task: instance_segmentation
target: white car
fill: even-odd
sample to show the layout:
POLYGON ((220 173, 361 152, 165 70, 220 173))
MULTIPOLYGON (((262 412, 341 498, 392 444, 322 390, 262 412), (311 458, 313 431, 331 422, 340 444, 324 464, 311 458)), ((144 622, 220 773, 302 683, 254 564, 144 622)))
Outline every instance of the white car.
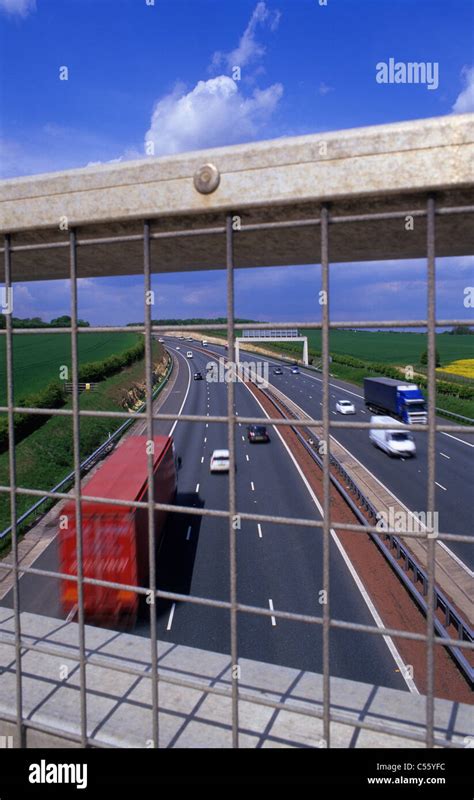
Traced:
POLYGON ((211 457, 210 462, 210 473, 219 472, 229 472, 229 449, 223 449, 221 450, 214 450, 211 457))
POLYGON ((191 351, 187 351, 187 355, 186 353, 188 359, 193 358, 193 352, 191 351))
POLYGON ((350 401, 346 400, 338 400, 336 404, 336 411, 342 414, 355 414, 355 408, 354 404, 350 401))
MULTIPOLYGON (((408 430, 397 430, 396 428, 391 430, 383 429, 369 429, 369 437, 371 442, 391 456, 395 456, 404 457, 409 456, 414 457, 416 454, 416 444, 413 436, 408 430)), ((371 416, 371 424, 389 424, 393 426, 401 426, 402 423, 388 416, 371 416)))
POLYGON ((178 346, 180 345, 176 346, 176 350, 180 350, 180 346, 178 346))
POLYGON ((163 338, 159 338, 159 343, 164 343, 164 339, 163 338))

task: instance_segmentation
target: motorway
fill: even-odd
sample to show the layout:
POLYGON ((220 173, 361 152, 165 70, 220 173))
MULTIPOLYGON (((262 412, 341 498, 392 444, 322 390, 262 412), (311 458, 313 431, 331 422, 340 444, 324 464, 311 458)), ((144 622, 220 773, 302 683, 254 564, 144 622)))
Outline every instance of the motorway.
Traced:
MULTIPOLYGON (((243 521, 237 537, 238 602, 245 604, 305 614, 323 615, 318 595, 323 585, 321 533, 316 529, 243 521)), ((170 521, 158 561, 158 580, 160 589, 229 601, 229 539, 227 522, 219 518, 176 515, 170 521)), ((236 426, 236 486, 238 511, 321 520, 318 509, 298 469, 278 434, 272 430, 270 444, 248 444, 244 425, 236 426)), ((320 626, 246 614, 238 614, 238 647, 240 656, 318 672, 322 672, 322 635, 320 626)), ((227 447, 227 431, 225 423, 181 422, 173 430, 177 453, 182 456, 177 503, 225 510, 228 506, 228 477, 209 472, 209 461, 212 450, 227 447)), ((331 675, 407 689, 384 638, 339 629, 331 631, 331 675)), ((160 639, 228 653, 230 638, 229 611, 187 603, 162 602, 158 608, 158 634, 160 639)), ((330 563, 331 589, 331 617, 374 626, 374 619, 335 542, 331 540, 330 563)), ((191 380, 182 413, 219 416, 227 413, 226 384, 191 380)), ((179 380, 185 370, 205 372, 211 356, 194 348, 190 342, 167 342, 167 347, 178 355, 180 366, 179 380), (187 349, 193 350, 193 360, 185 359, 187 349)), ((239 416, 262 416, 262 409, 244 384, 235 384, 235 407, 239 416)), ((148 635, 149 623, 145 617, 135 631, 148 635)), ((155 433, 166 433, 167 424, 157 421, 155 433)))
MULTIPOLYGON (((452 434, 439 431, 436 435, 436 509, 439 514, 439 531, 472 537, 474 531, 473 506, 471 497, 474 469, 474 435, 466 433, 452 434)), ((333 430, 332 436, 350 452, 413 512, 421 512, 426 509, 427 487, 427 433, 415 432, 417 455, 415 459, 393 459, 370 443, 367 430, 347 429, 333 430)), ((283 366, 283 375, 275 376, 270 368, 269 381, 282 391, 306 412, 316 418, 321 417, 322 405, 322 378, 313 372, 300 367, 300 374, 293 375, 287 367, 283 366)), ((331 414, 332 420, 369 422, 370 413, 365 406, 361 387, 331 377, 330 392, 331 414), (357 415, 345 417, 335 412, 335 405, 338 399, 350 399, 354 404, 357 415)), ((474 569, 474 549, 470 543, 450 541, 449 547, 470 569, 474 569)), ((257 358, 254 353, 241 352, 241 360, 251 362, 257 358)), ((273 366, 282 366, 282 362, 261 356, 273 366)), ((212 344, 212 350, 222 355, 227 351, 223 348, 212 344)), ((446 418, 437 417, 437 422, 446 424, 446 418)))
MULTIPOLYGON (((205 374, 208 361, 225 350, 214 345, 204 352, 191 344, 169 339, 166 346, 174 354, 177 372, 173 387, 159 411, 177 415, 173 422, 159 420, 154 423, 154 434, 172 434, 183 465, 179 472, 178 504, 203 508, 228 509, 228 476, 210 474, 209 461, 212 450, 227 447, 226 424, 179 421, 179 414, 224 415, 228 412, 226 384, 192 380, 194 370, 205 374), (186 359, 186 350, 193 350, 193 359, 186 359)), ((318 596, 323 584, 321 531, 317 529, 243 520, 237 535, 238 602, 263 608, 323 616, 318 596)), ((157 564, 158 587, 163 590, 229 602, 229 532, 225 519, 176 513, 170 515, 157 564)), ((236 479, 238 511, 297 518, 322 519, 315 498, 277 431, 272 428, 270 444, 248 444, 244 425, 236 425, 236 479)), ((238 615, 238 656, 322 673, 322 626, 242 613, 238 615)), ((410 689, 399 671, 402 661, 390 638, 331 628, 330 639, 330 675, 395 688, 410 689)), ((156 607, 159 639, 228 654, 230 645, 230 611, 186 602, 160 601, 156 607)), ((413 510, 421 510, 426 492, 426 461, 421 434, 417 434, 418 459, 396 463, 370 445, 367 431, 337 430, 337 438, 413 510)), ((465 502, 471 445, 469 437, 443 437, 439 435, 442 462, 449 460, 455 468, 455 477, 450 476, 449 465, 436 475, 446 488, 440 498, 440 528, 471 533, 465 502)), ((330 617, 372 626, 377 623, 370 600, 362 594, 334 536, 330 539, 330 617)), ((21 609, 61 618, 56 581, 28 574, 21 579, 21 609)), ((322 380, 304 370, 296 376, 284 369, 284 375, 269 378, 308 413, 319 416, 322 380)), ((239 416, 263 416, 262 408, 244 383, 235 384, 235 409, 239 416)), ((358 388, 332 379, 331 401, 335 404, 341 390, 356 403, 357 418, 365 418, 358 388)), ((56 570, 59 566, 55 539, 34 563, 34 567, 56 570)), ((149 607, 140 617, 134 633, 149 636, 149 607)), ((10 592, 0 603, 12 607, 10 592)), ((457 554, 464 559, 464 550, 459 544, 457 554)))

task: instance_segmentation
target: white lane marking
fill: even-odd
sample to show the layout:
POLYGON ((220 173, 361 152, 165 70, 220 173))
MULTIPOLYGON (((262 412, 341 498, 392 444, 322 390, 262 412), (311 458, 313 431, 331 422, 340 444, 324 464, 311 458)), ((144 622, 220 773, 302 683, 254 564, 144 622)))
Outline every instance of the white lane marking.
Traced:
POLYGON ((261 525, 259 522, 257 525, 259 538, 262 538, 262 530, 261 525))
POLYGON ((253 481, 251 481, 251 487, 252 491, 255 491, 255 489, 253 481))
POLYGON ((366 414, 366 411, 362 409, 361 408, 361 413, 366 414))
MULTIPOLYGON (((331 535, 355 582, 379 629, 384 627, 383 622, 357 573, 334 530, 331 528, 331 535)), ((391 654, 395 661, 399 671, 406 683, 410 691, 415 694, 420 694, 414 681, 406 673, 406 667, 391 637, 383 635, 383 637, 391 654)))
POLYGON ((207 441, 207 437, 204 437, 204 443, 208 442, 207 441))
POLYGON ((171 630, 172 623, 174 615, 176 604, 177 603, 173 603, 168 621, 167 626, 167 630, 171 630))
POLYGON ((439 454, 448 459, 452 458, 451 457, 440 451, 439 450, 439 454))
MULTIPOLYGON (((346 564, 378 628, 382 629, 385 627, 375 607, 367 593, 357 573, 345 551, 335 532, 331 528, 331 535, 343 557, 346 564)), ((419 695, 419 692, 413 680, 406 675, 405 665, 401 656, 391 637, 383 634, 383 638, 396 664, 410 691, 419 695)), ((275 431, 282 443, 296 468, 320 514, 323 520, 323 509, 319 501, 307 480, 289 447, 283 438, 277 426, 275 426, 275 431)), ((260 407, 267 419, 271 418, 258 399, 252 394, 255 400, 260 407)), ((249 392, 251 392, 248 386, 244 383, 249 392)))
POLYGON ((208 423, 207 424, 206 422, 205 427, 208 428, 208 423))
POLYGON ((189 526, 188 529, 187 533, 186 540, 190 540, 192 530, 192 526, 189 526))
POLYGON ((466 445, 470 447, 474 447, 474 443, 471 443, 461 439, 453 435, 443 431, 440 431, 441 434, 453 439, 466 445))
POLYGON ((245 441, 245 437, 242 435, 241 439, 242 437, 242 441, 245 441))
MULTIPOLYGON (((269 600, 269 607, 272 612, 274 609, 273 602, 271 598, 269 600)), ((273 616, 271 616, 271 622, 272 626, 276 626, 276 618, 273 616)))
POLYGON ((195 492, 198 493, 200 485, 198 482, 196 486, 195 492))
POLYGON ((335 416, 336 414, 336 412, 335 411, 331 411, 331 414, 332 412, 335 416))
POLYGON ((204 461, 204 456, 202 456, 201 459, 201 463, 205 462, 204 461))
POLYGON ((246 460, 249 461, 249 457, 247 453, 246 456, 246 460))
MULTIPOLYGON (((182 403, 178 413, 178 418, 181 414, 187 399, 189 393, 191 382, 191 372, 188 360, 180 353, 179 354, 184 360, 188 368, 189 377, 188 378, 188 386, 182 403)), ((172 436, 175 429, 180 419, 176 419, 169 433, 169 436, 172 436)))
POLYGON ((435 481, 435 484, 441 488, 442 490, 447 491, 446 487, 445 487, 439 483, 435 481))

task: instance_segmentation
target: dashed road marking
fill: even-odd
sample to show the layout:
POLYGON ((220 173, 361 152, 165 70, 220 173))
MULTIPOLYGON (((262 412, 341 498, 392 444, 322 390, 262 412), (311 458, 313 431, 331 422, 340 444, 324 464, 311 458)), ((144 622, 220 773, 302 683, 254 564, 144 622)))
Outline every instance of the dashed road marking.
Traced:
POLYGON ((452 458, 451 457, 443 453, 444 452, 439 451, 440 455, 441 455, 446 458, 448 459, 452 458))
POLYGON ((187 533, 186 540, 190 540, 192 530, 192 526, 189 526, 188 529, 187 533))
POLYGON ((168 621, 167 626, 167 630, 171 630, 172 623, 174 615, 176 604, 177 603, 173 603, 168 621))
POLYGON ((439 486, 442 490, 447 491, 446 487, 445 487, 439 483, 435 481, 436 485, 439 486))
POLYGON ((259 538, 262 538, 262 530, 261 525, 259 522, 257 525, 259 538))
POLYGON ((253 481, 251 481, 251 487, 252 491, 255 491, 255 489, 253 481))
MULTIPOLYGON (((271 622, 272 626, 276 626, 276 618, 273 616, 271 616, 271 622)), ((269 600, 269 606, 270 610, 274 610, 273 602, 271 598, 269 600)))
POLYGON ((198 482, 196 486, 195 492, 198 493, 200 485, 198 482))

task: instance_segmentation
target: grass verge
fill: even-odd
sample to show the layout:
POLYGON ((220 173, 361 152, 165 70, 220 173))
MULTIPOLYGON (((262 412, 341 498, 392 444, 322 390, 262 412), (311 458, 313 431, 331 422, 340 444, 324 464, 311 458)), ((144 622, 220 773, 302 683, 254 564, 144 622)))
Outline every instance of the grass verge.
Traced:
MULTIPOLYGON (((18 444, 16 448, 16 485, 24 488, 49 490, 73 470, 73 450, 72 417, 52 417, 44 425, 18 444)), ((135 399, 138 387, 144 382, 144 359, 99 383, 94 391, 80 394, 80 410, 116 411, 123 410, 130 399, 130 394, 135 399)), ((80 420, 80 455, 82 460, 90 454, 112 433, 123 424, 124 419, 113 419, 88 417, 80 420)), ((0 492, 0 532, 10 525, 10 497, 8 493, 0 492)), ((0 455, 0 484, 8 485, 10 480, 8 456, 7 452, 0 455)), ((17 495, 17 515, 19 516, 34 504, 36 497, 25 495, 17 495)), ((160 365, 161 375, 166 367, 166 358, 162 346, 153 342, 153 362, 160 365)), ((36 515, 41 516, 56 502, 47 500, 38 511, 36 515)), ((9 535, 0 541, 0 553, 9 546, 9 535)), ((24 533, 34 520, 33 515, 19 530, 24 533)), ((64 408, 72 408, 71 399, 64 408)))

